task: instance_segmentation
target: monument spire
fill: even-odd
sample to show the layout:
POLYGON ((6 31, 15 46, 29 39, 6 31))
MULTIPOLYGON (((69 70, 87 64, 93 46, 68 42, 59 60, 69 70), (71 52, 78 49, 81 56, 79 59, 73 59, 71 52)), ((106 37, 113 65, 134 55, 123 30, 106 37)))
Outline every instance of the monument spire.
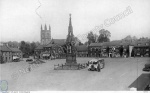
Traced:
POLYGON ((51 31, 51 28, 49 24, 49 31, 51 31))
POLYGON ((71 14, 69 14, 70 17, 68 30, 68 35, 73 36, 73 29, 71 19, 71 14))
POLYGON ((72 26, 71 18, 71 14, 69 14, 70 17, 69 26, 72 26))

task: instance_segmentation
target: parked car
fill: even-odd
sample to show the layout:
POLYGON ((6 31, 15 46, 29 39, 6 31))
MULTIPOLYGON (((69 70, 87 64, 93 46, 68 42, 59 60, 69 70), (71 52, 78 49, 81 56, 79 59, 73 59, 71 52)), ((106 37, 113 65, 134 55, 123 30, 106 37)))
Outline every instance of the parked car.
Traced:
POLYGON ((26 62, 34 61, 33 60, 33 59, 27 59, 26 62))
POLYGON ((29 58, 29 55, 25 54, 23 54, 23 58, 29 58))
POLYGON ((13 59, 13 62, 19 62, 20 61, 19 57, 18 59, 13 59))
POLYGON ((19 62, 20 60, 21 59, 17 56, 13 56, 13 62, 19 62))
POLYGON ((103 69, 105 65, 104 60, 105 59, 93 59, 89 61, 88 64, 88 70, 91 71, 96 71, 100 72, 101 70, 102 69, 103 69))
POLYGON ((145 68, 144 66, 143 71, 150 71, 150 64, 145 64, 145 68))

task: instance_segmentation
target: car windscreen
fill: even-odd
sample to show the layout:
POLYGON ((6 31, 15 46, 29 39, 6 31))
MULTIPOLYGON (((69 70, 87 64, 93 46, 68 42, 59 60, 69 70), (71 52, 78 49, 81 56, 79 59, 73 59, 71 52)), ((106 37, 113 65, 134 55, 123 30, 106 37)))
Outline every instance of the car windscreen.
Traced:
POLYGON ((93 64, 97 64, 97 62, 93 62, 93 64))

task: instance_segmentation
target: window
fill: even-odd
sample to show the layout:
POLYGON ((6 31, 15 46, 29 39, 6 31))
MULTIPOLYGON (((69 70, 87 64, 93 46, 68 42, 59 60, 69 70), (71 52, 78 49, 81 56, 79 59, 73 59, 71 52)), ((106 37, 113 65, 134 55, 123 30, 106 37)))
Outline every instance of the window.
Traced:
POLYGON ((140 46, 142 44, 139 43, 136 45, 140 46))
POLYGON ((3 52, 3 56, 5 56, 5 52, 3 52))
POLYGON ((149 45, 147 42, 145 45, 149 45))
POLYGON ((146 49, 146 51, 149 51, 149 49, 146 49))
POLYGON ((92 52, 92 47, 91 50, 92 52))

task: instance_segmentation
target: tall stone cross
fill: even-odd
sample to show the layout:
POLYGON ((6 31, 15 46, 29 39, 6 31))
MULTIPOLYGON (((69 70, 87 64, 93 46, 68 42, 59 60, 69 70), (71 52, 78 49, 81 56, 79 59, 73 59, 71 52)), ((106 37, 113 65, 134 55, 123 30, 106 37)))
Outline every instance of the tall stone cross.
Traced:
POLYGON ((67 48, 66 61, 68 64, 76 63, 76 51, 74 50, 77 50, 73 48, 75 48, 74 43, 75 41, 73 33, 73 29, 71 19, 71 14, 69 14, 70 18, 69 20, 68 33, 66 41, 67 48))

